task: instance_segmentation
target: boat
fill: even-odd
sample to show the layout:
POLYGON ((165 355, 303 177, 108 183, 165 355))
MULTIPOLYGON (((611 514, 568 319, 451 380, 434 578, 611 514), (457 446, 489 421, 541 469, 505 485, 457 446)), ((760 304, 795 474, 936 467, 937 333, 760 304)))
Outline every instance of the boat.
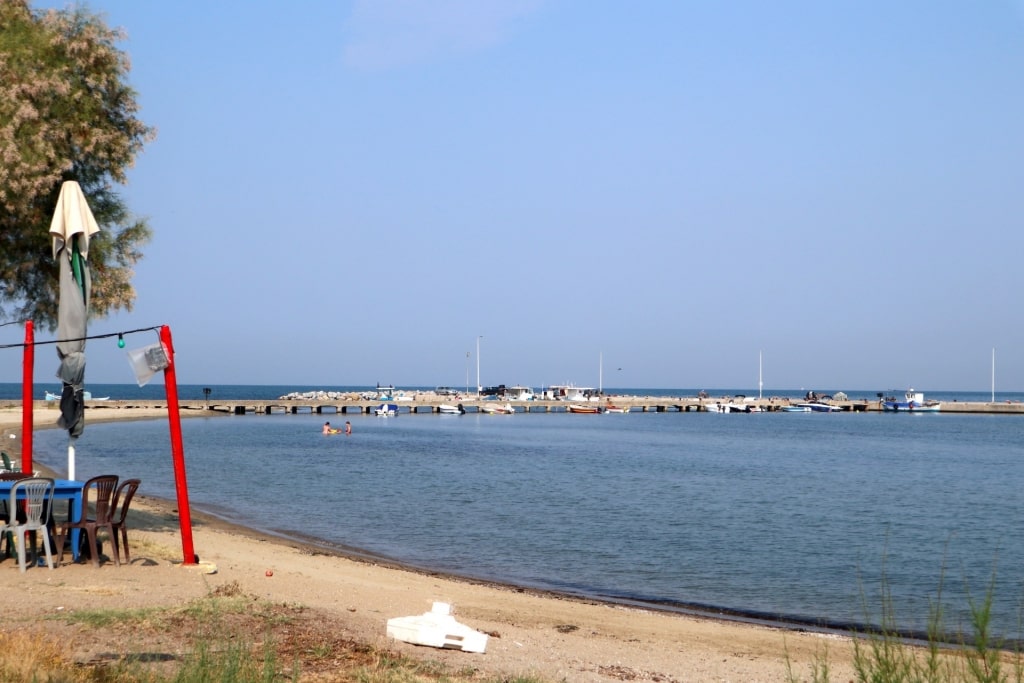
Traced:
POLYGON ((514 414, 515 410, 513 406, 507 402, 503 404, 496 404, 488 403, 480 406, 479 411, 480 412, 488 414, 514 414))
POLYGON ((587 405, 587 406, 576 404, 571 404, 567 407, 567 411, 571 413, 592 414, 597 414, 601 412, 601 408, 598 406, 593 406, 587 405))
POLYGON ((448 404, 441 404, 438 408, 438 413, 445 415, 460 415, 466 412, 462 404, 458 404, 457 406, 448 404))
POLYGON ((506 388, 505 397, 511 400, 530 401, 535 400, 535 395, 532 389, 533 388, 518 385, 506 388))
POLYGON ((717 402, 713 404, 705 404, 704 409, 706 412, 717 413, 758 413, 763 411, 760 406, 749 403, 736 403, 731 401, 728 403, 723 403, 717 402))
POLYGON ((541 396, 542 400, 556 400, 567 401, 576 403, 581 402, 587 402, 597 400, 598 390, 588 387, 577 387, 571 384, 564 385, 550 385, 543 390, 541 396))
POLYGON ((807 405, 801 404, 799 405, 789 405, 782 407, 782 412, 792 412, 807 413, 812 412, 811 406, 807 405))
POLYGON ((395 387, 392 385, 386 385, 382 386, 377 383, 375 392, 371 392, 371 395, 378 400, 385 401, 389 401, 394 400, 395 393, 395 387))
POLYGON ((818 401, 814 401, 812 402, 801 403, 796 405, 797 408, 803 408, 805 412, 837 412, 841 411, 841 407, 818 401))
POLYGON ((619 406, 612 403, 612 399, 610 397, 606 399, 606 403, 603 407, 602 411, 605 413, 628 413, 630 409, 628 406, 619 406))
POLYGON ((882 406, 884 412, 937 412, 941 410, 941 402, 933 400, 925 400, 923 392, 917 392, 912 388, 905 391, 904 400, 900 401, 893 397, 885 398, 882 406))
MULTIPOLYGON (((83 400, 100 401, 106 401, 110 400, 110 396, 99 397, 95 397, 88 391, 83 391, 83 400)), ((45 396, 45 401, 58 401, 61 399, 61 395, 46 391, 45 396)))
POLYGON ((375 415, 385 417, 397 416, 398 412, 398 408, 397 404, 389 403, 382 403, 374 409, 375 415))

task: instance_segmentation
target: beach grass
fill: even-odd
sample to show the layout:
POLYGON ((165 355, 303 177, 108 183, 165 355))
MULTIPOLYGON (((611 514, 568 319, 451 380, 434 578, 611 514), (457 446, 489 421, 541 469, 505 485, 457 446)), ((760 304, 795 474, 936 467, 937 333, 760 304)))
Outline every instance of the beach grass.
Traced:
MULTIPOLYGON (((353 681, 370 683, 545 683, 544 679, 525 676, 486 677, 473 666, 452 667, 431 657, 429 651, 415 657, 347 639, 338 624, 324 624, 318 614, 303 606, 270 602, 245 593, 236 582, 213 589, 205 596, 174 607, 76 610, 54 614, 26 628, 0 631, 0 683, 35 680, 68 683, 204 683, 208 682, 269 683, 309 680, 353 681), (103 643, 85 661, 69 659, 71 641, 103 643)), ((885 588, 880 626, 851 634, 855 680, 864 683, 1024 683, 1024 653, 994 638, 990 632, 993 595, 991 584, 982 597, 970 603, 971 633, 952 644, 942 629, 942 611, 936 599, 926 641, 910 640, 896 629, 895 609, 885 588)), ((827 639, 807 671, 796 671, 786 658, 789 683, 830 683, 833 679, 827 639)))
MULTIPOLYGON (((881 590, 881 619, 878 626, 852 633, 853 663, 857 683, 1024 683, 1024 652, 1019 641, 1010 644, 991 633, 995 578, 995 571, 982 598, 976 600, 969 592, 967 597, 970 616, 969 633, 952 635, 945 629, 941 596, 945 573, 944 568, 937 593, 932 601, 924 641, 914 638, 898 629, 893 598, 883 571, 881 590)), ((829 652, 825 644, 810 665, 809 679, 794 673, 787 654, 788 683, 830 683, 829 652)), ((865 614, 869 613, 865 599, 865 614)))
POLYGON ((335 629, 323 628, 318 619, 301 606, 278 605, 243 594, 235 583, 213 590, 206 597, 172 608, 78 610, 52 615, 30 628, 0 631, 0 683, 32 681, 65 683, 281 683, 306 679, 378 683, 544 683, 539 679, 524 677, 486 678, 473 667, 452 668, 428 657, 416 658, 338 637, 335 629), (69 660, 69 640, 103 642, 104 649, 85 662, 69 660))

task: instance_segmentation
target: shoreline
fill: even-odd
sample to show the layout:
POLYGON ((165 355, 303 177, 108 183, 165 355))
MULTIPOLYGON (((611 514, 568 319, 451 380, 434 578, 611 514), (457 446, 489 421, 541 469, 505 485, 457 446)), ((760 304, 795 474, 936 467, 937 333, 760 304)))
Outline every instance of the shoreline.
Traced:
MULTIPOLYGON (((119 605, 179 604, 187 594, 205 594, 219 586, 236 584, 256 596, 278 602, 309 604, 337 619, 362 642, 417 658, 439 659, 457 666, 471 665, 494 673, 533 672, 550 680, 579 681, 622 680, 626 671, 632 678, 662 680, 788 680, 788 668, 803 675, 826 652, 834 675, 851 673, 852 641, 848 635, 797 625, 776 624, 739 618, 710 610, 692 613, 651 605, 565 593, 433 571, 295 534, 266 531, 229 520, 194 504, 192 512, 194 547, 202 563, 214 563, 218 573, 209 575, 182 570, 176 502, 139 494, 131 512, 145 521, 130 528, 133 564, 116 568, 108 561, 97 571, 87 563, 63 566, 52 573, 43 569, 20 574, 13 563, 0 564, 39 600, 40 592, 63 607, 89 609, 93 595, 66 590, 82 581, 87 586, 102 577, 106 589, 120 591, 119 605), (458 621, 492 635, 484 655, 414 646, 384 637, 387 618, 425 613, 434 600, 451 603, 458 621), (162 558, 154 558, 149 547, 163 547, 162 558)), ((55 428, 55 410, 35 414, 35 429, 55 428)), ((11 410, 0 410, 0 430, 11 433, 11 410)), ((143 415, 133 412, 132 419, 166 419, 166 409, 143 415)), ((89 421, 115 422, 128 417, 111 414, 108 420, 86 414, 89 421)), ((13 415, 20 431, 20 408, 13 415)))
MULTIPOLYGON (((794 632, 807 631, 824 634, 843 635, 872 628, 871 624, 792 615, 766 613, 733 607, 650 599, 637 596, 576 592, 534 585, 513 583, 496 578, 455 573, 438 568, 413 564, 355 546, 349 546, 299 532, 264 527, 245 520, 235 519, 229 514, 190 500, 191 511, 232 529, 239 533, 272 541, 300 546, 308 551, 327 553, 354 561, 375 564, 399 570, 550 596, 560 599, 591 601, 693 617, 715 619, 742 624, 749 624, 794 632)), ((87 422, 100 423, 129 422, 167 419, 166 408, 136 408, 128 410, 87 409, 87 422)), ((57 429, 55 422, 59 411, 52 402, 46 408, 34 408, 34 419, 42 415, 52 418, 43 426, 34 420, 35 430, 57 429)), ((189 417, 230 417, 229 413, 215 411, 181 410, 182 419, 189 417)), ((0 408, 0 431, 10 432, 11 408, 0 408)), ((177 505, 176 500, 155 496, 146 496, 151 500, 172 507, 177 505)), ((910 640, 925 640, 927 634, 904 630, 903 635, 910 640)), ((38 468, 53 474, 53 469, 41 464, 38 468)), ((20 437, 20 406, 18 412, 20 437)))
MULTIPOLYGON (((263 527, 231 516, 190 500, 191 513, 201 515, 241 534, 292 545, 313 552, 323 552, 353 561, 370 563, 399 570, 500 588, 529 592, 558 599, 590 601, 699 618, 717 619, 742 624, 748 624, 794 632, 809 631, 824 634, 844 635, 855 630, 863 630, 867 625, 761 612, 703 604, 652 600, 633 596, 623 596, 561 590, 534 585, 519 584, 494 578, 449 572, 439 568, 417 565, 357 547, 337 543, 299 532, 263 527)), ((96 415, 87 414, 87 422, 106 423, 166 419, 166 409, 134 409, 128 410, 98 410, 96 415)), ((231 417, 228 413, 213 411, 181 411, 182 417, 231 417)), ((178 504, 173 499, 147 495, 149 500, 172 507, 178 504)), ((4 429, 6 409, 0 409, 0 429, 4 429)), ((55 423, 40 427, 37 420, 34 429, 58 429, 55 423)), ((53 474, 55 470, 41 463, 36 469, 53 474)), ((56 419, 54 407, 41 410, 56 419)), ((912 633, 908 637, 920 637, 912 633)))
MULTIPOLYGON (((538 595, 567 600, 591 601, 701 619, 711 619, 789 631, 841 636, 869 631, 879 627, 871 623, 757 611, 702 603, 691 603, 634 596, 570 590, 513 582, 499 578, 452 572, 441 568, 414 564, 355 546, 351 546, 295 531, 262 526, 254 522, 232 517, 230 509, 225 507, 224 511, 190 500, 192 515, 199 514, 239 533, 252 537, 302 548, 308 552, 325 553, 353 561, 388 567, 397 570, 505 589, 529 592, 538 595)), ((111 410, 100 406, 86 409, 87 423, 116 423, 167 419, 167 408, 134 407, 126 410, 111 410)), ((52 403, 34 409, 34 428, 39 431, 57 429, 56 420, 60 409, 52 403)), ((6 434, 15 431, 11 419, 18 418, 17 433, 20 437, 20 405, 16 408, 0 407, 0 432, 6 434)), ((201 410, 181 410, 182 419, 200 417, 231 417, 230 413, 201 410)), ((901 630, 898 634, 911 641, 926 642, 928 634, 914 630, 901 630)), ((155 496, 146 497, 169 507, 177 506, 176 500, 155 496)), ((36 468, 54 473, 48 466, 41 464, 36 468)))

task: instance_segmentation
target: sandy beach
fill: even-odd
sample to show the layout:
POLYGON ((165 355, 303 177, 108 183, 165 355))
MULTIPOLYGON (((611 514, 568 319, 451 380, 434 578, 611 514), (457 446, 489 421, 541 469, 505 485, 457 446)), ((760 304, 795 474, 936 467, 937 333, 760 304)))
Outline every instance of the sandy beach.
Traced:
MULTIPOLYGON (((302 605, 304 617, 345 639, 421 659, 443 662, 456 669, 470 667, 491 675, 533 674, 551 681, 789 681, 788 666, 800 680, 810 680, 813 663, 827 650, 831 681, 853 680, 851 641, 846 637, 653 611, 450 577, 328 552, 316 546, 231 525, 193 509, 193 545, 201 561, 198 567, 181 566, 181 537, 174 503, 145 496, 145 481, 133 506, 130 536, 132 563, 118 567, 108 560, 97 570, 87 562, 75 564, 67 557, 58 569, 32 568, 23 575, 12 558, 0 563, 6 581, 7 629, 41 624, 44 616, 59 611, 117 607, 127 609, 174 605, 218 591, 238 592, 278 605, 302 605), (386 622, 390 618, 423 614, 436 602, 450 603, 457 621, 489 635, 485 654, 410 645, 386 637, 386 622)), ((87 663, 128 644, 110 641, 111 636, 73 628, 74 660, 87 663)), ((20 408, 1 408, 0 425, 6 452, 20 457, 20 408)), ((122 420, 126 411, 88 410, 87 422, 122 420)), ((36 409, 35 430, 54 426, 57 410, 36 409)), ((131 419, 166 418, 166 410, 145 414, 133 409, 131 419)), ((132 642, 131 647, 146 650, 146 642, 132 642)), ((46 622, 48 629, 60 629, 59 622, 46 622)))

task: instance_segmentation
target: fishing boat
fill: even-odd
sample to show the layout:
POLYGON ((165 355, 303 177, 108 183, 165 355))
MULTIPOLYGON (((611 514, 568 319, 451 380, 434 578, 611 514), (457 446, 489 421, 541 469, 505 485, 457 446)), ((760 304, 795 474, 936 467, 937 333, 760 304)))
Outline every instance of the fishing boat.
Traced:
POLYGON ((398 412, 398 408, 397 404, 389 403, 382 403, 374 409, 375 415, 382 417, 390 417, 397 416, 398 412))
POLYGON ((543 389, 540 397, 544 400, 555 400, 575 402, 587 402, 592 400, 596 400, 598 393, 596 389, 588 387, 577 387, 571 384, 564 385, 551 385, 543 389))
POLYGON ((505 397, 511 400, 530 401, 535 400, 535 395, 532 388, 523 386, 515 385, 517 386, 507 387, 505 397))
POLYGON ((504 404, 485 404, 480 406, 479 411, 488 414, 514 414, 515 410, 513 406, 507 402, 504 404))
POLYGON ((630 412, 630 408, 627 406, 617 406, 612 404, 608 404, 604 406, 603 411, 604 413, 615 414, 627 413, 630 412))
POLYGON ((438 412, 443 415, 460 415, 466 412, 462 404, 455 405, 443 404, 438 407, 438 412))
POLYGON ((600 407, 587 405, 586 406, 578 404, 571 404, 567 407, 567 411, 571 413, 592 414, 597 414, 601 412, 600 407))
POLYGON ((906 391, 902 402, 893 397, 887 398, 883 401, 883 411, 888 412, 937 412, 941 410, 941 402, 933 400, 925 400, 923 392, 918 392, 911 388, 906 391))
POLYGON ((781 408, 782 412, 790 412, 807 413, 812 412, 812 408, 808 405, 801 404, 799 405, 788 405, 781 408))

